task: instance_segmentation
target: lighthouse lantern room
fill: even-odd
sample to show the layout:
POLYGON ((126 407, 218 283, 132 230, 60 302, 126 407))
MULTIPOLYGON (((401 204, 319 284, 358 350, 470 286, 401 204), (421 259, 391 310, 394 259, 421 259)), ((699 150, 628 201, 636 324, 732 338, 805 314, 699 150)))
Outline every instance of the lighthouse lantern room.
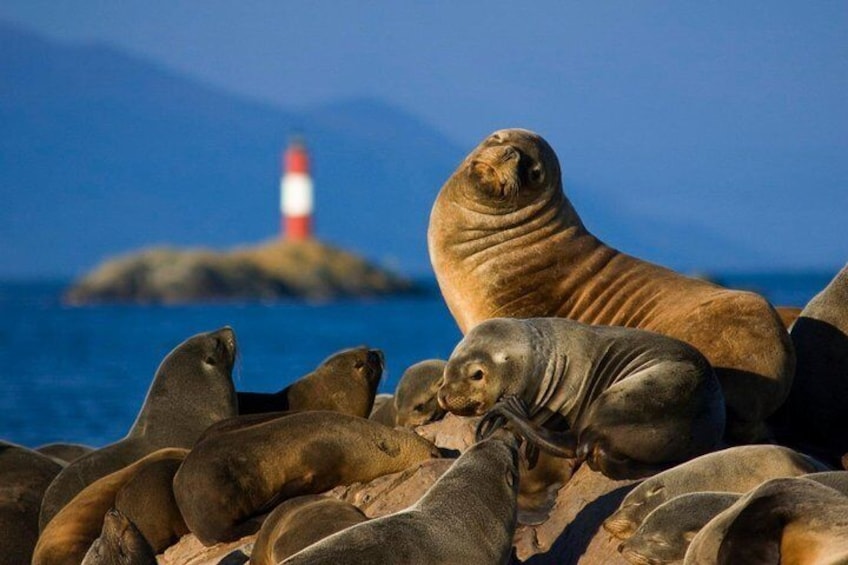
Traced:
POLYGON ((313 191, 313 184, 310 174, 309 157, 304 144, 301 139, 295 138, 289 144, 283 156, 283 175, 281 181, 281 234, 283 238, 290 240, 303 240, 312 237, 313 191))

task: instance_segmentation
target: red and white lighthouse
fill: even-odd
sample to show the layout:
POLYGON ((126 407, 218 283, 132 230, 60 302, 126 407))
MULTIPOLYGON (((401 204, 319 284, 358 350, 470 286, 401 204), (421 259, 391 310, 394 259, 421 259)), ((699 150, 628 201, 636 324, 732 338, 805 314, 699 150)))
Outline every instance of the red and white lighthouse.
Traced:
POLYGON ((283 162, 283 173, 281 181, 281 237, 291 240, 303 240, 311 237, 312 233, 313 195, 313 184, 309 171, 309 158, 304 144, 298 139, 293 139, 284 153, 283 162))

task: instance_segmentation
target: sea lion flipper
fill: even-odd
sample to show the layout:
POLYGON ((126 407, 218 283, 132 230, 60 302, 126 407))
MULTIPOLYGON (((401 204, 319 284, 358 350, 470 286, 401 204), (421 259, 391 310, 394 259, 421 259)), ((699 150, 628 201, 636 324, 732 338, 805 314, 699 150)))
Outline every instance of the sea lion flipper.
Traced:
MULTIPOLYGON (((577 446, 577 436, 570 430, 556 432, 537 425, 530 421, 526 405, 521 399, 515 396, 507 396, 492 407, 483 418, 478 426, 478 431, 486 431, 484 425, 490 421, 506 420, 514 430, 526 443, 557 457, 566 458, 574 458, 577 446)), ((532 461, 531 457, 537 458, 538 454, 534 456, 530 448, 526 446, 525 451, 529 463, 532 461)), ((498 427, 505 425, 501 423, 498 427)))

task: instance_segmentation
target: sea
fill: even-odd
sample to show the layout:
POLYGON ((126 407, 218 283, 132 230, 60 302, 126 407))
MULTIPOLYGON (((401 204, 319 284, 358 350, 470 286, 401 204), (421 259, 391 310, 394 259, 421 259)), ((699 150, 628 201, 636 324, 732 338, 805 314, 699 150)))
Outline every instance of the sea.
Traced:
MULTIPOLYGON (((69 306, 62 301, 68 282, 0 282, 0 439, 31 447, 53 442, 82 443, 96 448, 121 439, 132 425, 158 366, 166 354, 189 336, 228 325, 235 330, 240 351, 233 375, 237 391, 277 391, 314 369, 323 359, 342 349, 362 345, 379 348, 385 353, 387 367, 378 392, 392 393, 405 368, 426 358, 448 358, 461 336, 433 280, 420 281, 426 292, 414 296, 330 301, 314 304, 294 301, 179 305, 127 305, 69 306)), ((727 287, 753 290, 762 294, 777 306, 802 306, 831 280, 838 269, 832 271, 712 275, 712 279, 727 287)))

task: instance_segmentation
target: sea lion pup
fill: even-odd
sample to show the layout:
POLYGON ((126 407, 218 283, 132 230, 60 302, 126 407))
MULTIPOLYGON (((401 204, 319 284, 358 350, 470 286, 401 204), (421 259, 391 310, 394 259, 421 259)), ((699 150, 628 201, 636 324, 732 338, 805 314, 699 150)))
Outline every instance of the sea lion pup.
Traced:
POLYGON ((724 406, 720 387, 709 363, 696 349, 681 341, 655 333, 629 328, 592 326, 561 318, 517 319, 497 318, 480 323, 461 340, 449 358, 438 395, 442 408, 461 416, 487 414, 481 423, 484 428, 494 413, 510 418, 518 433, 530 442, 561 457, 585 457, 590 467, 614 479, 637 478, 718 448, 724 429, 724 406), (531 422, 498 400, 513 396, 526 405, 531 422))
MULTIPOLYGON (((93 542, 100 535, 106 513, 114 506, 121 490, 142 470, 161 461, 183 461, 188 450, 180 448, 165 448, 154 452, 120 470, 102 477, 86 487, 58 512, 41 533, 33 555, 32 565, 75 565, 80 563, 93 542)), ((155 520, 155 516, 167 520, 168 513, 157 508, 147 509, 155 515, 147 520, 155 520)))
POLYGON ((55 479, 47 489, 42 503, 39 524, 42 531, 53 516, 79 492, 94 481, 122 468, 152 452, 165 447, 190 448, 206 428, 217 421, 234 416, 237 412, 236 397, 231 375, 236 353, 235 334, 231 328, 225 327, 215 331, 199 334, 189 338, 169 353, 160 364, 135 423, 123 439, 86 455, 70 463, 55 479))
POLYGON ((85 445, 73 443, 63 443, 60 442, 47 444, 34 448, 34 450, 57 460, 61 463, 67 464, 85 455, 94 451, 92 447, 85 445))
POLYGON ((263 523, 250 555, 250 565, 276 565, 286 558, 334 533, 368 520, 367 516, 355 506, 348 502, 322 495, 308 495, 292 498, 282 503, 270 513, 263 523))
POLYGON ((412 365, 405 370, 397 386, 394 397, 394 401, 396 412, 396 425, 410 428, 436 421, 444 417, 445 412, 438 403, 438 392, 443 375, 446 361, 439 359, 430 359, 412 365))
POLYGON ((812 458, 785 447, 774 445, 750 445, 733 447, 701 456, 651 477, 642 482, 625 497, 618 509, 603 524, 604 528, 618 538, 625 539, 631 536, 651 511, 674 497, 692 492, 707 491, 743 493, 772 478, 791 477, 828 470, 826 466, 812 458))
POLYGON ((830 488, 803 478, 782 478, 767 481, 747 494, 708 523, 692 540, 685 557, 684 564, 790 563, 795 564, 848 564, 848 497, 830 488))
POLYGON ((782 442, 816 452, 821 451, 828 461, 835 464, 848 449, 848 433, 834 433, 834 430, 848 430, 848 265, 846 265, 825 288, 809 301, 794 324, 790 332, 797 359, 796 377, 787 401, 775 417, 778 439, 782 442))
POLYGON ((506 431, 499 430, 497 434, 470 447, 437 481, 417 503, 404 511, 374 519, 338 532, 308 547, 282 562, 287 565, 354 563, 362 565, 393 563, 416 564, 445 563, 493 565, 509 563, 517 514, 516 501, 519 478, 518 471, 517 439, 506 431))
POLYGON ((82 560, 82 565, 156 565, 157 561, 153 550, 139 531, 127 517, 115 509, 110 509, 103 519, 103 526, 100 536, 94 541, 82 560))
POLYGON ((396 424, 396 410, 394 404, 394 395, 390 394, 376 394, 371 412, 368 417, 369 419, 393 428, 396 424))
POLYGON ((337 352, 326 359, 313 371, 276 393, 262 393, 238 392, 239 415, 284 411, 329 410, 367 418, 371 411, 376 393, 385 365, 383 353, 379 350, 365 347, 358 347, 337 352))
POLYGON ((689 544, 702 527, 717 515, 735 503, 743 495, 736 493, 712 492, 695 492, 677 496, 655 508, 645 519, 632 536, 625 540, 618 548, 624 558, 636 565, 653 565, 682 562, 689 544))
POLYGON ((38 538, 38 516, 43 494, 54 477, 61 471, 63 466, 50 457, 16 444, 0 441, 0 562, 12 564, 29 563, 38 538))
POLYGON ((520 128, 495 131, 471 152, 442 187, 431 212, 428 234, 429 254, 442 294, 463 333, 487 318, 563 317, 591 324, 622 326, 650 330, 679 339, 699 348, 716 370, 728 407, 728 435, 733 441, 748 442, 767 436, 764 420, 786 399, 794 372, 794 357, 787 333, 773 307, 758 294, 724 289, 706 281, 690 278, 614 250, 589 233, 563 191, 559 162, 552 148, 537 134, 520 128))
POLYGON ((339 485, 368 481, 383 475, 401 471, 416 463, 439 455, 437 448, 430 442, 408 430, 390 428, 366 419, 329 411, 307 411, 287 415, 254 425, 211 435, 194 447, 174 477, 174 491, 179 508, 189 528, 204 545, 233 540, 256 531, 256 525, 247 521, 254 516, 268 512, 283 501, 298 495, 319 493, 339 485))

